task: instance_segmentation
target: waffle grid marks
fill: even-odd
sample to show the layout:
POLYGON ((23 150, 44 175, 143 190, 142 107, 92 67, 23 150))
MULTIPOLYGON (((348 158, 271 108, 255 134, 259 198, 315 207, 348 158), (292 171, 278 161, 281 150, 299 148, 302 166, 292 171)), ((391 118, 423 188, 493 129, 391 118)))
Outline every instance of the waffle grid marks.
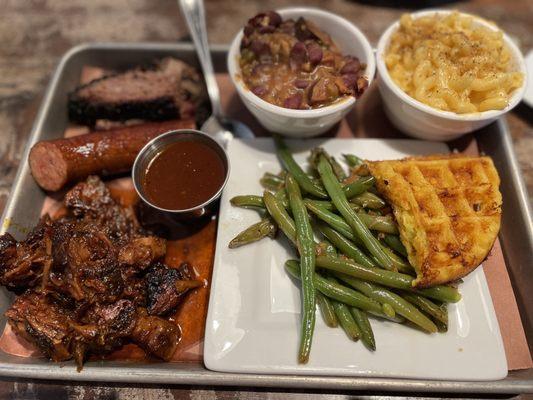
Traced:
POLYGON ((482 262, 490 250, 498 232, 501 210, 501 196, 498 190, 499 179, 491 160, 486 158, 447 157, 443 158, 419 159, 414 158, 398 161, 372 163, 371 171, 377 175, 378 185, 392 204, 399 224, 401 233, 409 253, 409 260, 419 272, 419 277, 415 283, 421 287, 456 279, 465 275, 482 262))

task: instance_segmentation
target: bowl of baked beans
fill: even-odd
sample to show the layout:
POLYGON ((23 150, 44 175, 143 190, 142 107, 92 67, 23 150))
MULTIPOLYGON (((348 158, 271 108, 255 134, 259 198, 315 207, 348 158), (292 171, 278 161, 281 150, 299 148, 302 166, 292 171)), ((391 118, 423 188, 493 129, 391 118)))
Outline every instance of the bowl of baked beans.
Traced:
POLYGON ((433 140, 451 140, 487 125, 517 105, 523 97, 526 85, 526 69, 522 53, 509 37, 493 23, 476 16, 449 10, 429 10, 404 15, 384 32, 379 41, 376 54, 376 62, 379 75, 378 85, 388 117, 400 130, 414 137, 433 140))
POLYGON ((364 34, 353 24, 340 16, 314 8, 298 7, 260 13, 249 19, 243 28, 233 40, 228 56, 228 70, 239 95, 245 105, 264 127, 273 132, 295 137, 309 137, 318 135, 326 131, 345 117, 372 82, 375 70, 375 61, 372 49, 364 34))

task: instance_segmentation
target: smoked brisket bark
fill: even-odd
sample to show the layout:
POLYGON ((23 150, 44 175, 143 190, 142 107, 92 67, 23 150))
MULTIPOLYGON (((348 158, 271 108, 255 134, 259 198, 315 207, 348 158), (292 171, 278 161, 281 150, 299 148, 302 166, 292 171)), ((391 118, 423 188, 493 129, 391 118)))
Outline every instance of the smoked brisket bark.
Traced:
POLYGON ((73 358, 74 334, 71 325, 73 318, 72 312, 44 294, 28 291, 17 298, 5 314, 13 330, 19 335, 30 342, 35 344, 43 353, 54 361, 64 361, 73 358))
POLYGON ((87 125, 94 126, 97 120, 103 119, 117 121, 123 121, 134 119, 157 121, 172 119, 188 119, 195 116, 197 109, 206 101, 206 92, 202 77, 194 68, 180 60, 166 57, 150 69, 139 68, 101 78, 79 87, 69 94, 68 109, 70 121, 87 125))
POLYGON ((8 233, 0 236, 0 284, 12 290, 20 291, 30 287, 40 284, 43 275, 43 271, 49 270, 52 263, 52 222, 48 216, 44 216, 28 235, 25 240, 18 242, 8 233))
POLYGON ((147 300, 147 312, 151 315, 165 315, 174 310, 187 292, 195 288, 202 286, 202 282, 194 279, 194 274, 189 264, 183 263, 178 269, 169 268, 160 263, 156 263, 150 269, 145 277, 146 282, 147 300))

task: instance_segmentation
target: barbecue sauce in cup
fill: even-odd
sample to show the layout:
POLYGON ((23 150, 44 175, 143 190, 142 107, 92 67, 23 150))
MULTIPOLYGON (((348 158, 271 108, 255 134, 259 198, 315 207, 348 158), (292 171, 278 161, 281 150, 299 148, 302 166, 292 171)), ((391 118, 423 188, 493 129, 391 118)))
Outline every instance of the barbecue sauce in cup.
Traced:
POLYGON ((172 143, 166 146, 152 159, 147 168, 142 181, 144 192, 148 200, 158 207, 168 210, 185 210, 201 205, 213 197, 225 182, 226 169, 223 160, 211 146, 199 141, 190 140, 172 143))

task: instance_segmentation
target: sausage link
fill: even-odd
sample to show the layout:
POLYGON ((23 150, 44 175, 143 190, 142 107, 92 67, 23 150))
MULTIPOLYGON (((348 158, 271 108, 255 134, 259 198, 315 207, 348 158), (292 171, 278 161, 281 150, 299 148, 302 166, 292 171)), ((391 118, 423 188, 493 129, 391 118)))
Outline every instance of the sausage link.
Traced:
POLYGON ((147 142, 159 135, 170 130, 179 129, 191 129, 195 127, 194 120, 173 120, 169 121, 145 123, 138 125, 116 128, 104 131, 97 131, 74 137, 38 142, 32 148, 29 155, 29 163, 32 175, 40 187, 49 191, 57 191, 69 183, 81 180, 92 174, 109 175, 125 172, 130 170, 138 153, 147 142))

